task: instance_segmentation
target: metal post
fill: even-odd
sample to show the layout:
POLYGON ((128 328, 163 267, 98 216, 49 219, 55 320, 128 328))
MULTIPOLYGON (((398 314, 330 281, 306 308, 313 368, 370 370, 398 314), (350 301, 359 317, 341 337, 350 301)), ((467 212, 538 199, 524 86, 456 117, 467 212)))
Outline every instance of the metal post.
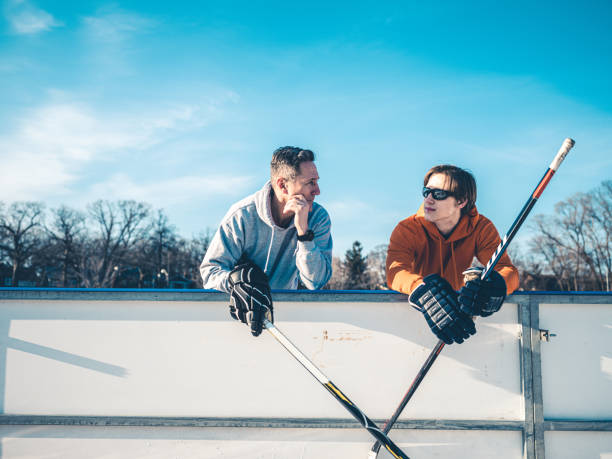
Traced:
POLYGON ((536 459, 535 448, 534 425, 533 383, 531 348, 531 326, 530 299, 518 302, 518 308, 519 322, 521 326, 520 352, 521 382, 523 392, 524 408, 524 414, 525 418, 522 436, 523 438, 523 459, 536 459))
POLYGON ((535 459, 545 459, 544 428, 543 403, 542 373, 541 368, 541 347, 539 319, 539 302, 536 296, 529 296, 530 309, 531 334, 531 355, 532 377, 533 403, 533 415, 535 454, 535 459))

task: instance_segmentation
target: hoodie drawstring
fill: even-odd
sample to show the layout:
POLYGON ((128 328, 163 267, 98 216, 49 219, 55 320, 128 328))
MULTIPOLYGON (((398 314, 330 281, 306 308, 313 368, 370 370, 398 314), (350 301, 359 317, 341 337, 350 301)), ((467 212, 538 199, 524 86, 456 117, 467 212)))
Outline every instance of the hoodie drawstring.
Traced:
POLYGON ((271 238, 270 240, 269 247, 268 251, 265 265, 264 269, 264 273, 267 273, 267 269, 270 257, 272 247, 274 236, 274 226, 272 226, 271 238))
POLYGON ((444 266, 442 254, 442 242, 439 238, 438 240, 439 246, 439 261, 441 272, 440 276, 443 278, 444 278, 444 266))
MULTIPOLYGON (((454 277, 452 279, 457 279, 457 275, 458 277, 456 262, 454 254, 454 245, 455 241, 451 241, 450 243, 451 255, 449 261, 450 264, 452 264, 454 277)), ((440 276, 444 278, 445 270, 445 265, 443 262, 443 255, 442 253, 443 249, 442 244, 442 240, 438 239, 439 247, 439 260, 441 273, 440 276)))
POLYGON ((456 264, 454 254, 454 241, 452 241, 451 244, 451 258, 450 262, 452 263, 453 267, 454 275, 453 279, 457 279, 458 276, 456 264))

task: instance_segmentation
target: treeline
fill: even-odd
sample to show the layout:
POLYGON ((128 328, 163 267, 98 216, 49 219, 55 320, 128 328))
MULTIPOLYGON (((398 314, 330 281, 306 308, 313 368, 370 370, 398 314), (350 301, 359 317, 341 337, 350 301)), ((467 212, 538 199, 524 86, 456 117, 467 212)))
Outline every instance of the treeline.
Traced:
POLYGON ((526 290, 599 291, 612 291, 612 180, 602 182, 599 186, 587 193, 579 193, 562 202, 556 203, 554 215, 537 215, 530 225, 534 235, 529 242, 526 249, 515 253, 516 262, 521 272, 521 287, 526 290))
MULTIPOLYGON (((63 206, 49 210, 38 202, 16 202, 9 206, 0 203, 0 286, 124 288, 202 288, 199 266, 211 239, 210 231, 188 239, 181 237, 162 210, 153 210, 148 204, 134 201, 112 201, 99 200, 87 206, 87 210, 83 212, 63 206)), ((533 236, 520 247, 513 242, 508 253, 519 270, 522 290, 612 291, 612 180, 603 182, 589 193, 579 193, 556 205, 554 215, 536 215, 528 225, 533 236)), ((386 289, 385 266, 387 245, 379 245, 365 255, 360 241, 355 241, 343 258, 333 257, 333 275, 325 289, 386 289)))
POLYGON ((210 241, 210 233, 202 234, 190 239, 181 238, 162 210, 153 210, 149 204, 129 200, 113 201, 99 200, 87 206, 87 211, 83 212, 64 206, 47 211, 41 202, 16 202, 7 207, 0 202, 0 286, 11 286, 111 288, 200 288, 201 284, 198 268, 210 241))
POLYGON ((332 277, 325 288, 336 290, 372 290, 387 289, 385 267, 387 249, 387 245, 383 244, 376 247, 366 255, 363 254, 363 247, 359 241, 355 241, 350 249, 346 251, 344 258, 333 257, 332 261, 333 269, 332 277))

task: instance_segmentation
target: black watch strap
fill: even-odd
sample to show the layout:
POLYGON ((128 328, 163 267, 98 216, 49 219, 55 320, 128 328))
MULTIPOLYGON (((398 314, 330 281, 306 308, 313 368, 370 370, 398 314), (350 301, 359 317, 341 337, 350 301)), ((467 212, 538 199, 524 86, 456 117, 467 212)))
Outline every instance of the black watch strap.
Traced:
POLYGON ((301 242, 308 241, 312 241, 314 238, 314 233, 310 228, 307 232, 302 235, 298 235, 297 238, 298 241, 303 241, 301 242))

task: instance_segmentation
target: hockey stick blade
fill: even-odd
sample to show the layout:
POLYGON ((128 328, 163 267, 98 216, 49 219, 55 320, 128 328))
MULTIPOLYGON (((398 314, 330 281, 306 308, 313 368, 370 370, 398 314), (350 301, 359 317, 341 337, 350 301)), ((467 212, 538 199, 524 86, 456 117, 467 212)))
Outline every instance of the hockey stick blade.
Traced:
POLYGON ((264 326, 283 347, 313 376, 319 381, 337 401, 341 403, 362 426, 377 440, 377 444, 383 444, 392 456, 397 459, 409 459, 409 457, 369 418, 328 378, 269 320, 264 319, 264 326))

